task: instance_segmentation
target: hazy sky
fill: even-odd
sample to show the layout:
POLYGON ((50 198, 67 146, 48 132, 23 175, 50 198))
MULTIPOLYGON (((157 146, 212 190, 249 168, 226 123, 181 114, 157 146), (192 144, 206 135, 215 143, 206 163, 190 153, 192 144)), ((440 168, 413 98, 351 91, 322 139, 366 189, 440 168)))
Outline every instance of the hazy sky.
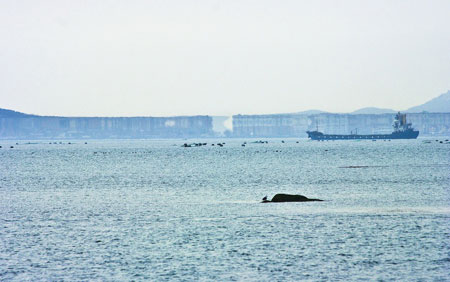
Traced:
POLYGON ((293 112, 311 109, 319 109, 335 112, 345 112, 368 106, 390 108, 402 110, 422 103, 450 89, 450 0, 362 1, 299 1, 246 1, 184 0, 100 1, 34 1, 0 1, 0 107, 36 114, 78 116, 156 116, 201 114, 220 115, 293 112))

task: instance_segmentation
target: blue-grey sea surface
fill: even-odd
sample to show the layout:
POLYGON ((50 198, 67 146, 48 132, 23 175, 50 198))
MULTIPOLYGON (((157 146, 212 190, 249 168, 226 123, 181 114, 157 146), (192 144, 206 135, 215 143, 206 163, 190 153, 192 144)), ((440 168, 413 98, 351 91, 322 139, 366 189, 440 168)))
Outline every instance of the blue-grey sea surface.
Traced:
POLYGON ((301 139, 268 139, 268 144, 255 144, 249 140, 206 140, 139 140, 95 141, 75 140, 54 144, 48 141, 0 141, 0 277, 1 281, 48 280, 181 280, 192 281, 201 280, 224 281, 236 280, 265 281, 322 280, 450 281, 450 145, 430 139, 379 141, 350 141, 318 142, 301 139), (325 200, 321 202, 261 204, 260 198, 282 192, 298 194, 325 200), (181 144, 200 141, 209 144, 200 147, 184 148, 181 144), (225 142, 223 147, 210 145, 225 142))

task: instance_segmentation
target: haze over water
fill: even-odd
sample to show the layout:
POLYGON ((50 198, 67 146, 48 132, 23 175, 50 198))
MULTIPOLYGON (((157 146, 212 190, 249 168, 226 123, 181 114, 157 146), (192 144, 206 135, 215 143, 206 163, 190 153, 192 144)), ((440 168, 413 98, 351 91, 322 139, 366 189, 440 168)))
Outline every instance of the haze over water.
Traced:
POLYGON ((180 148, 185 141, 88 141, 70 141, 76 144, 49 144, 45 141, 29 144, 2 141, 0 155, 0 280, 251 280, 255 281, 284 280, 415 280, 440 281, 449 279, 450 254, 450 145, 434 142, 424 144, 423 140, 318 142, 290 140, 269 139, 269 144, 249 144, 242 148, 242 140, 225 140, 225 147, 209 146, 222 140, 204 140, 208 146, 193 148, 180 148), (299 194, 325 200, 325 202, 260 204, 261 197, 282 192, 299 194))

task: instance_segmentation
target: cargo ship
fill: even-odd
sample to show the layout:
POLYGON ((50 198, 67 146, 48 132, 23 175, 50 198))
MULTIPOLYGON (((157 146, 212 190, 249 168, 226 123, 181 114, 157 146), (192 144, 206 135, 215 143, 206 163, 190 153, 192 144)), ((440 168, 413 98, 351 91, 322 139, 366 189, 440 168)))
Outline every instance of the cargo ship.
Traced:
POLYGON ((374 134, 358 135, 357 133, 344 135, 338 134, 325 134, 317 130, 313 131, 307 131, 308 137, 313 140, 319 140, 317 141, 328 140, 343 140, 366 139, 372 140, 381 139, 415 139, 419 136, 419 131, 414 130, 411 123, 407 123, 406 118, 406 114, 401 114, 399 111, 395 116, 393 124, 394 131, 390 134, 374 134))

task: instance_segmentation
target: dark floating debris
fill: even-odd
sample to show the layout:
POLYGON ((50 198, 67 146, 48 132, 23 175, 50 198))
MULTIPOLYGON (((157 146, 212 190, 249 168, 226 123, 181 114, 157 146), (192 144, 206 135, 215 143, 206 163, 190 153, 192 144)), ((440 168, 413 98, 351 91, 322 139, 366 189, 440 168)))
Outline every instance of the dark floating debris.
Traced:
POLYGON ((10 146, 10 148, 14 148, 14 146, 10 146))
POLYGON ((387 166, 381 166, 383 165, 378 166, 374 165, 376 166, 359 165, 354 165, 356 166, 342 166, 338 168, 376 168, 389 167, 387 166))
MULTIPOLYGON (((433 141, 440 143, 438 144, 450 144, 449 139, 446 139, 441 141, 437 139, 433 141)), ((421 142, 428 144, 432 143, 432 140, 425 140, 421 142)))
POLYGON ((270 203, 289 202, 299 202, 318 201, 324 201, 320 199, 311 199, 306 197, 302 195, 286 194, 276 194, 272 199, 271 201, 267 200, 267 196, 266 196, 262 199, 262 203, 270 203))
MULTIPOLYGON (((268 144, 268 141, 267 141, 260 140, 256 141, 250 143, 257 144, 268 144)), ((245 144, 247 143, 245 142, 244 142, 245 144)))
MULTIPOLYGON (((187 144, 189 143, 185 143, 180 147, 196 147, 205 146, 208 144, 206 143, 195 143, 187 144)), ((214 144, 211 145, 214 146, 214 144)))

